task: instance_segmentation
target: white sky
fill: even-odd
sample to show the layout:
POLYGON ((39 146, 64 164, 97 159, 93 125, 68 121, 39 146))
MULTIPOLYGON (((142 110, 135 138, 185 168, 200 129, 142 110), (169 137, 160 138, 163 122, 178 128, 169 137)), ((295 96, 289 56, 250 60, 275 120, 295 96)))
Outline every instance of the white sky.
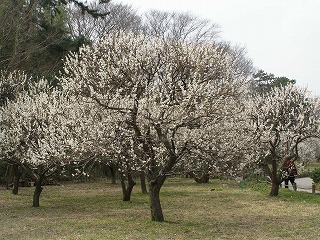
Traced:
POLYGON ((131 5, 141 13, 151 9, 180 12, 188 12, 194 15, 211 21, 218 24, 221 28, 221 38, 234 44, 246 47, 248 53, 248 57, 252 59, 254 66, 276 76, 284 76, 292 79, 296 79, 298 85, 308 88, 313 94, 320 95, 320 0, 112 0, 113 3, 121 3, 131 5))

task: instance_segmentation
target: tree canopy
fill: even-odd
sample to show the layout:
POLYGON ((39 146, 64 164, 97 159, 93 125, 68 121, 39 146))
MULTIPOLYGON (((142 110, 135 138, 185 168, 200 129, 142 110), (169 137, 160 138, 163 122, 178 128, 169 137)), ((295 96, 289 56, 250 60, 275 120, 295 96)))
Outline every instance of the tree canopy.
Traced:
POLYGON ((66 5, 71 3, 75 4, 93 17, 104 16, 108 13, 101 13, 97 10, 93 10, 81 2, 74 0, 67 1, 65 0, 57 0, 41 1, 37 0, 27 1, 26 0, 20 1, 3 0, 0 4, 0 28, 3 30, 0 34, 0 69, 9 71, 22 70, 36 76, 44 76, 54 81, 54 75, 60 71, 62 66, 62 60, 69 51, 76 51, 79 46, 83 44, 85 40, 81 38, 72 39, 66 26, 66 5))
POLYGON ((286 78, 288 77, 281 76, 283 77, 277 77, 273 74, 272 73, 268 73, 262 70, 258 70, 257 72, 252 75, 252 84, 253 92, 257 92, 261 94, 264 93, 270 92, 273 88, 277 88, 284 87, 290 84, 295 84, 297 80, 286 78))
POLYGON ((256 140, 254 148, 256 148, 260 156, 260 163, 269 175, 273 183, 270 195, 274 196, 278 195, 278 190, 281 177, 279 167, 283 164, 285 160, 297 160, 299 156, 298 148, 299 144, 312 137, 318 137, 319 116, 317 114, 319 103, 309 95, 307 91, 291 84, 273 89, 263 95, 258 94, 248 100, 248 114, 251 120, 252 130, 256 140))
POLYGON ((70 54, 64 66, 65 75, 60 79, 63 89, 95 102, 97 108, 106 113, 115 114, 127 129, 132 130, 133 138, 143 155, 136 156, 140 159, 140 168, 146 169, 151 197, 152 220, 164 221, 159 198, 159 192, 166 178, 178 161, 191 149, 200 144, 210 144, 209 141, 203 139, 204 133, 212 128, 215 122, 232 118, 239 107, 238 102, 244 86, 243 82, 247 75, 239 75, 228 53, 212 44, 191 44, 180 41, 170 42, 164 41, 161 37, 151 38, 142 34, 120 32, 111 34, 92 47, 88 46, 81 48, 79 53, 70 54))

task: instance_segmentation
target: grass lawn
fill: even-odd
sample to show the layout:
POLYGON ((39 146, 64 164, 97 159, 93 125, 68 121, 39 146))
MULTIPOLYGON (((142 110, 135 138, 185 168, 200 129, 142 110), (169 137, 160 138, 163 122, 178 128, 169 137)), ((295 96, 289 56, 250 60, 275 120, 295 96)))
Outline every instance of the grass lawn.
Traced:
POLYGON ((161 198, 166 222, 160 223, 150 221, 149 201, 148 196, 141 194, 138 185, 134 189, 131 202, 122 202, 120 185, 113 185, 104 181, 85 183, 68 183, 62 186, 46 186, 41 196, 39 208, 31 208, 33 188, 20 188, 20 193, 16 196, 11 195, 10 191, 0 188, 0 239, 116 239, 242 239, 320 239, 320 195, 297 192, 281 189, 279 198, 272 198, 268 197, 269 186, 247 184, 245 188, 240 188, 237 182, 212 180, 210 184, 198 184, 189 179, 169 178, 161 190, 161 198))

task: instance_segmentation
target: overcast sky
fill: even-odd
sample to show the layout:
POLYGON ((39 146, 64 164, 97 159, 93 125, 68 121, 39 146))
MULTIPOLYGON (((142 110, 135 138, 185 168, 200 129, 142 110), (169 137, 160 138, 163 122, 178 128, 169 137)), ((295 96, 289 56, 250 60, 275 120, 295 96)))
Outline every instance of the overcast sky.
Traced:
POLYGON ((112 3, 121 3, 131 5, 141 13, 151 9, 180 12, 188 12, 199 17, 210 20, 220 26, 221 34, 222 39, 247 48, 248 56, 252 60, 255 67, 278 76, 283 76, 297 80, 297 84, 301 86, 306 87, 315 94, 320 97, 320 0, 113 0, 112 3))

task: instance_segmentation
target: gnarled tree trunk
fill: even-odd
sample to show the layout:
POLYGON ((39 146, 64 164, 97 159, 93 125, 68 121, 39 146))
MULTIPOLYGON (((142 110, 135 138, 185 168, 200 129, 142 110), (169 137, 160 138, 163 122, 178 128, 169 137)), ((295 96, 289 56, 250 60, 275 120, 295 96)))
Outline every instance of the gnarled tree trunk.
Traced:
POLYGON ((40 177, 36 180, 35 185, 35 189, 33 197, 33 207, 39 207, 40 205, 39 206, 40 195, 42 191, 43 190, 42 185, 43 178, 41 177, 40 177))
POLYGON ((194 180, 198 183, 209 183, 209 179, 210 177, 209 173, 205 172, 202 172, 200 176, 199 177, 195 175, 194 178, 194 180))
POLYGON ((280 183, 278 173, 278 166, 276 159, 273 159, 271 163, 272 165, 271 175, 272 185, 271 190, 269 194, 269 195, 273 197, 274 196, 278 196, 279 192, 279 187, 280 183))
POLYGON ((112 184, 116 184, 116 166, 113 164, 109 165, 109 167, 111 176, 111 180, 112 184))
POLYGON ((147 189, 146 182, 145 172, 143 171, 141 171, 139 177, 140 177, 141 189, 141 190, 143 194, 147 194, 148 193, 147 189))
POLYGON ((132 177, 131 173, 130 172, 126 174, 124 173, 121 174, 121 184, 123 195, 123 201, 130 201, 131 197, 131 195, 133 188, 136 184, 132 177), (126 186, 126 179, 127 177, 128 185, 129 186, 126 186))
POLYGON ((279 181, 272 181, 272 185, 271 190, 269 194, 271 196, 278 196, 279 192, 279 181))
POLYGON ((18 194, 20 178, 22 174, 20 167, 17 163, 15 163, 12 165, 13 177, 13 185, 12 194, 16 195, 18 194))
POLYGON ((152 221, 164 222, 164 217, 160 201, 160 190, 166 178, 165 176, 161 176, 153 180, 149 181, 149 191, 150 201, 151 217, 152 221))

